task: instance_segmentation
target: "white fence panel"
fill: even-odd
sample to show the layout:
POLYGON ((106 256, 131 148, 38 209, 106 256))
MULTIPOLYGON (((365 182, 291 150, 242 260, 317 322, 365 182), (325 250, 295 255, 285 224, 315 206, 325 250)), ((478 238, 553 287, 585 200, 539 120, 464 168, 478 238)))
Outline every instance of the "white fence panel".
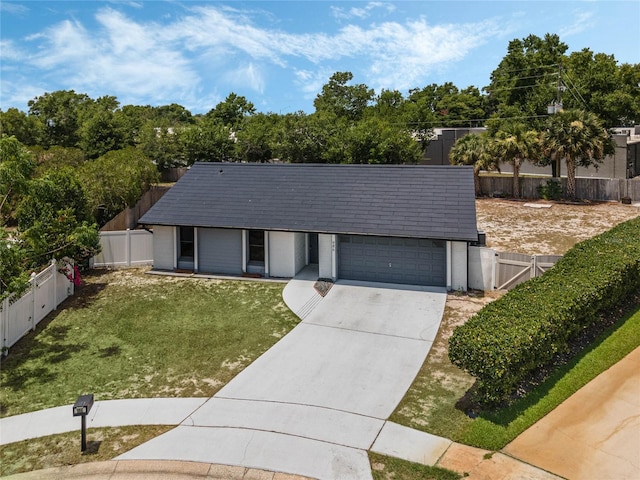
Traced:
POLYGON ((67 297, 74 295, 75 291, 75 286, 73 282, 68 279, 65 275, 60 273, 61 272, 56 271, 56 279, 55 283, 56 287, 56 305, 58 305, 64 301, 67 297))
POLYGON ((144 230, 136 230, 132 231, 129 231, 130 239, 130 259, 129 261, 130 265, 148 265, 153 263, 153 234, 144 230))
POLYGON ((141 265, 149 265, 153 263, 153 234, 144 230, 128 230, 124 231, 100 232, 100 237, 101 253, 92 258, 92 267, 118 266, 123 267, 141 265))
POLYGON ((4 325, 3 346, 8 348, 13 345, 34 327, 33 316, 33 293, 30 288, 29 292, 16 301, 12 303, 7 298, 3 303, 3 313, 4 325))
POLYGON ((508 290, 525 281, 541 275, 555 264, 563 256, 557 255, 525 255, 516 253, 500 252, 489 248, 470 246, 468 250, 468 288, 486 291, 495 290, 508 290))
POLYGON ((468 278, 468 287, 472 289, 487 291, 493 290, 494 285, 495 265, 497 252, 491 248, 481 247, 470 246, 468 252, 469 271, 468 278))
POLYGON ((50 266, 35 277, 35 287, 34 323, 37 325, 50 311, 54 310, 57 305, 55 303, 55 277, 56 271, 55 266, 50 266))
MULTIPOLYGON (((1 346, 4 353, 29 331, 35 329, 36 325, 69 296, 74 293, 73 282, 64 275, 59 273, 57 262, 53 259, 51 265, 37 275, 32 274, 29 288, 18 300, 11 297, 4 299, 0 305, 0 332, 2 336, 1 346)), ((65 264, 68 271, 73 272, 73 267, 65 264)))

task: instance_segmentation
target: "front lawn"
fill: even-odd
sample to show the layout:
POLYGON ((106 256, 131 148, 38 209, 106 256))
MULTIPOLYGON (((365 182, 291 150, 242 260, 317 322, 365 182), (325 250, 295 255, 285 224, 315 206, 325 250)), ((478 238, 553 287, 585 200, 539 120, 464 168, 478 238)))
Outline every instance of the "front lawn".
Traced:
POLYGON ((0 378, 1 415, 6 416, 73 403, 80 394, 93 393, 96 400, 151 397, 209 397, 296 325, 298 320, 282 301, 283 283, 208 280, 147 275, 142 269, 114 271, 95 271, 84 278, 85 284, 31 333, 10 349, 8 357, 2 359, 0 378))

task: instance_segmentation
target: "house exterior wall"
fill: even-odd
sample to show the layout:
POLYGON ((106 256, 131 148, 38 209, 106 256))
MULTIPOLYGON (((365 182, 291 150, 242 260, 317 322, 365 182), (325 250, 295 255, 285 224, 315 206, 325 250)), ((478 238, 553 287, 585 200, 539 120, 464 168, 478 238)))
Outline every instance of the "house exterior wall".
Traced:
POLYGON ((335 252, 336 247, 335 236, 330 234, 318 234, 319 272, 319 278, 328 278, 335 279, 336 266, 335 261, 337 257, 335 252))
POLYGON ((447 276, 448 280, 450 277, 450 282, 447 286, 448 290, 459 290, 466 291, 468 287, 468 246, 466 242, 450 241, 447 249, 450 256, 450 261, 448 263, 449 274, 447 276))
POLYGON ((308 252, 307 241, 307 235, 303 233, 294 233, 294 275, 304 268, 308 262, 307 261, 308 252))
POLYGON ((302 235, 304 241, 304 235, 290 232, 277 232, 271 231, 269 234, 269 276, 274 277, 293 277, 296 273, 296 235, 302 235))
POLYGON ((174 241, 175 236, 174 232, 175 228, 171 226, 160 226, 156 225, 153 229, 153 268, 161 270, 172 270, 176 267, 174 263, 176 247, 174 241))
POLYGON ((197 246, 198 272, 211 273, 234 274, 238 275, 242 273, 242 235, 241 230, 233 229, 201 228, 197 228, 197 246))

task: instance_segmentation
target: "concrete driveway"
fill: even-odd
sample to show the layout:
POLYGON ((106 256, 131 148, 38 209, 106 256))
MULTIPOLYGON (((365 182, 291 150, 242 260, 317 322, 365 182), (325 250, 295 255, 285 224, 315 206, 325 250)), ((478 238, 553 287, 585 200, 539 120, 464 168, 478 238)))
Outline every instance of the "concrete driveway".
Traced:
POLYGON ((288 284, 283 295, 287 304, 304 319, 299 325, 188 417, 179 427, 123 455, 117 459, 168 459, 239 465, 324 479, 371 479, 371 473, 367 453, 384 427, 386 420, 408 389, 428 353, 439 327, 446 299, 446 290, 392 285, 337 282, 323 299, 313 289, 314 277, 304 273, 288 284))

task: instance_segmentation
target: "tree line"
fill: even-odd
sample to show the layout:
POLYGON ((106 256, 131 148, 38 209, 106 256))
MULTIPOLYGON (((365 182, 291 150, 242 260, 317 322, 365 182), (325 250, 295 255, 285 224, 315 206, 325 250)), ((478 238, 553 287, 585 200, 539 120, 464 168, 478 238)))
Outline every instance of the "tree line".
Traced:
POLYGON ((351 72, 335 72, 314 99, 314 113, 258 113, 252 101, 233 92, 205 114, 194 115, 181 105, 149 106, 121 105, 115 96, 95 98, 70 90, 50 92, 29 100, 27 113, 13 107, 0 112, 0 291, 10 290, 16 271, 24 272, 46 262, 53 254, 83 260, 94 254, 98 246, 97 228, 128 206, 132 206, 144 191, 159 178, 158 172, 173 167, 189 166, 197 161, 285 162, 407 164, 419 162, 436 127, 490 127, 484 136, 465 137, 454 150, 453 163, 475 164, 476 170, 493 168, 503 161, 513 163, 515 172, 524 159, 542 162, 564 159, 568 166, 597 160, 607 145, 603 129, 640 123, 640 64, 619 64, 613 56, 585 49, 567 55, 568 46, 555 35, 540 37, 533 35, 509 42, 507 53, 491 75, 489 86, 460 88, 449 82, 412 89, 405 95, 396 90, 375 91, 364 84, 354 83, 351 72), (578 134, 604 141, 571 153, 562 142, 578 134), (561 104, 573 117, 546 114, 549 103, 561 104), (566 130, 565 138, 550 133, 566 130))

